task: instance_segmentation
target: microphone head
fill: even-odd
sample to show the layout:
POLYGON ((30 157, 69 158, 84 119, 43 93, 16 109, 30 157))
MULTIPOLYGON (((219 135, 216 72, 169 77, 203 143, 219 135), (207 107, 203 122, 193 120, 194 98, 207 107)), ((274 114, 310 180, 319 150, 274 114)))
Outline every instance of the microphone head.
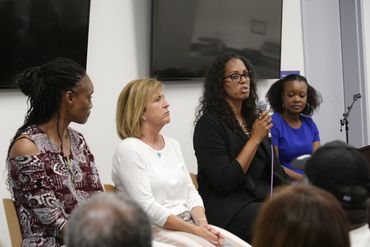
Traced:
POLYGON ((361 94, 359 92, 358 94, 354 94, 353 96, 353 100, 357 100, 357 99, 361 98, 361 94))
POLYGON ((261 100, 258 101, 256 107, 259 113, 260 111, 260 113, 266 111, 267 109, 267 105, 266 101, 261 99, 261 100))

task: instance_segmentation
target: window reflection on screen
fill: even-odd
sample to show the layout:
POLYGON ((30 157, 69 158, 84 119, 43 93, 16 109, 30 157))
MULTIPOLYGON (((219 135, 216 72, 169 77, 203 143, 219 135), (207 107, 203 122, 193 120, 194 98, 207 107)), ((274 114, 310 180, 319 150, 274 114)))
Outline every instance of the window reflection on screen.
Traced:
POLYGON ((208 66, 217 55, 232 51, 247 57, 255 67, 259 78, 266 79, 279 78, 280 67, 282 0, 185 0, 153 0, 152 11, 152 24, 151 75, 163 80, 171 80, 203 77, 208 66))

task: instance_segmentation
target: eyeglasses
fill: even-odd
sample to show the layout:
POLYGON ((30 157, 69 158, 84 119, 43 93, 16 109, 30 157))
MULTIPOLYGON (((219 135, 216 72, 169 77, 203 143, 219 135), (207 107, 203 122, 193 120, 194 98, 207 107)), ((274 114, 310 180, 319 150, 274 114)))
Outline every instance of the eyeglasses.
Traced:
POLYGON ((241 74, 237 72, 236 72, 224 77, 224 79, 230 78, 232 82, 241 84, 241 81, 242 77, 250 79, 252 75, 252 72, 251 71, 247 71, 242 74, 241 74))

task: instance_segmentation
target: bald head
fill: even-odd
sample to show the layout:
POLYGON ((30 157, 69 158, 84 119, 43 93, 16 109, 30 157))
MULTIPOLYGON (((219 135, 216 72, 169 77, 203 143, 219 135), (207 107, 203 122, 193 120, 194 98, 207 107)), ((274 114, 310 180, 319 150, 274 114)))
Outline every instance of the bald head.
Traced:
POLYGON ((138 205, 130 199, 117 193, 109 193, 105 192, 94 196, 90 200, 80 207, 73 211, 67 229, 65 240, 67 247, 104 247, 126 246, 135 247, 151 247, 151 229, 148 217, 138 205))

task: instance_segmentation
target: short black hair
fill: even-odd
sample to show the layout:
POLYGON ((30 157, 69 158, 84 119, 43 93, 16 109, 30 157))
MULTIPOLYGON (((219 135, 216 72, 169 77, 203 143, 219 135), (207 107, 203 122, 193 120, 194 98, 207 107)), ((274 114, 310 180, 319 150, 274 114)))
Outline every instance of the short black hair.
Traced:
POLYGON ((316 109, 318 108, 322 101, 321 95, 310 85, 305 77, 297 74, 291 74, 279 80, 272 84, 266 95, 266 97, 270 105, 274 112, 283 113, 284 109, 283 108, 282 96, 284 92, 284 86, 286 82, 291 81, 297 80, 298 81, 302 81, 306 83, 308 88, 307 93, 307 104, 302 113, 303 115, 311 116, 316 109))

